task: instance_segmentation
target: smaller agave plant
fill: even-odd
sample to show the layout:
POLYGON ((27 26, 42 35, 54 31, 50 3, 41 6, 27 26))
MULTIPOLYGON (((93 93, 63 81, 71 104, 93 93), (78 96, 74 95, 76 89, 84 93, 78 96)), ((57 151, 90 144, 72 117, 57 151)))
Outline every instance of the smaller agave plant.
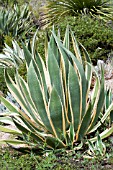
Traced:
MULTIPOLYGON (((61 148, 74 147, 80 142, 85 142, 86 137, 92 142, 97 141, 97 136, 91 138, 91 134, 95 134, 96 130, 106 121, 107 117, 109 117, 111 110, 113 110, 113 104, 112 102, 105 112, 101 114, 104 104, 105 95, 104 82, 104 74, 102 69, 101 74, 101 80, 92 65, 88 54, 84 47, 81 44, 81 47, 84 53, 85 63, 82 59, 82 56, 79 49, 76 39, 73 33, 69 27, 67 27, 65 35, 63 42, 60 38, 56 36, 54 29, 53 29, 46 51, 46 64, 42 59, 38 53, 35 49, 35 43, 36 33, 33 39, 33 43, 30 51, 23 43, 24 56, 26 61, 27 71, 27 82, 20 76, 17 69, 15 76, 15 81, 12 80, 5 68, 5 77, 6 83, 11 93, 20 106, 21 110, 12 103, 6 99, 2 96, 0 96, 1 101, 10 111, 6 113, 2 113, 0 117, 0 121, 4 123, 8 122, 16 126, 17 130, 13 129, 9 129, 3 126, 0 126, 0 130, 6 132, 15 134, 21 137, 17 140, 4 140, 0 141, 0 142, 13 143, 17 144, 22 143, 31 145, 35 145, 46 144, 47 147, 56 149, 61 148), (89 95, 90 91, 92 76, 95 72, 95 78, 96 80, 91 95, 89 95), (70 50, 70 43, 72 49, 72 43, 74 50, 74 55, 70 50), (71 37, 71 43, 69 42, 71 37), (31 140, 26 140, 30 138, 29 135, 31 140)), ((101 139, 108 137, 109 135, 113 133, 113 125, 112 125, 104 131, 99 134, 101 139)))
POLYGON ((87 155, 84 156, 84 158, 90 158, 88 159, 97 158, 97 159, 103 157, 106 153, 106 147, 104 143, 102 141, 100 136, 99 135, 98 133, 97 138, 97 140, 94 145, 91 141, 89 141, 87 142, 89 147, 88 152, 87 150, 87 155))

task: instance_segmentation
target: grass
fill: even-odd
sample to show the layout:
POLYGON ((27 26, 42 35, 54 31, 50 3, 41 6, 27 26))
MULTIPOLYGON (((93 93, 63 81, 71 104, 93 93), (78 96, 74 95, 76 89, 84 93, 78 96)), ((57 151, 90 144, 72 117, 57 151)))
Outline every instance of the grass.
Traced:
POLYGON ((95 159, 87 159, 83 157, 84 153, 84 149, 83 149, 80 151, 66 151, 62 150, 55 152, 57 151, 46 152, 42 154, 38 153, 23 154, 23 153, 16 151, 8 147, 0 150, 0 169, 3 170, 47 170, 53 170, 51 169, 60 170, 77 170, 75 169, 82 170, 108 170, 106 169, 112 170, 113 168, 113 140, 110 144, 110 140, 106 140, 105 142, 107 149, 106 155, 103 157, 99 157, 95 159))

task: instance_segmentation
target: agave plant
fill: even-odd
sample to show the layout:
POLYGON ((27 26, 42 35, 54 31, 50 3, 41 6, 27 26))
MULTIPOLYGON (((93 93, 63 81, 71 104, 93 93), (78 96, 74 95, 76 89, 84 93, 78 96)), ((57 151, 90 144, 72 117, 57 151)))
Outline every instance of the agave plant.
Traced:
POLYGON ((4 44, 5 36, 9 36, 10 39, 14 38, 20 40, 25 39, 26 37, 27 41, 30 37, 32 33, 32 31, 34 27, 33 20, 32 22, 31 16, 30 18, 31 12, 30 13, 29 9, 28 5, 26 5, 19 7, 18 5, 14 5, 14 9, 4 9, 6 8, 1 9, 0 14, 0 35, 2 42, 2 44, 4 44))
POLYGON ((66 16, 67 15, 76 16, 81 15, 85 15, 87 14, 91 16, 92 17, 100 18, 101 19, 112 18, 112 4, 108 1, 110 0, 48 0, 46 5, 45 8, 47 12, 46 15, 47 15, 47 19, 50 23, 51 20, 52 22, 57 20, 57 21, 62 18, 66 16))
POLYGON ((17 36, 17 32, 21 30, 19 29, 24 29, 23 25, 24 26, 25 26, 24 24, 26 23, 26 27, 28 23, 27 22, 30 21, 30 14, 31 14, 27 5, 20 7, 17 5, 16 6, 15 4, 14 9, 9 9, 11 10, 7 9, 7 10, 3 8, 0 12, 0 28, 3 32, 4 34, 8 35, 10 31, 10 34, 11 32, 13 36, 17 36))
MULTIPOLYGON (((1 114, 0 120, 1 122, 16 125, 18 130, 13 129, 9 129, 3 126, 0 126, 0 130, 6 132, 16 134, 24 139, 29 139, 24 136, 30 136, 32 140, 30 142, 27 140, 5 140, 0 142, 15 143, 25 143, 34 144, 38 145, 39 143, 43 144, 46 143, 48 147, 53 148, 59 148, 74 147, 76 143, 81 142, 85 142, 85 136, 91 139, 88 139, 93 142, 97 140, 97 137, 90 138, 91 133, 95 134, 94 132, 99 128, 109 115, 111 110, 113 110, 113 102, 109 107, 103 115, 100 121, 100 114, 104 104, 105 93, 104 92, 104 76, 102 71, 100 80, 98 75, 91 65, 90 59, 87 52, 83 46, 81 45, 84 52, 84 56, 86 61, 83 65, 82 57, 77 43, 74 35, 72 31, 67 27, 63 43, 56 35, 53 29, 48 45, 46 58, 46 65, 43 61, 39 54, 35 51, 34 47, 35 37, 34 38, 31 53, 26 47, 23 43, 23 47, 27 68, 27 82, 19 75, 17 70, 15 77, 15 81, 13 81, 5 69, 5 77, 7 85, 11 93, 16 100, 22 108, 22 111, 2 96, 0 96, 0 99, 9 110, 9 112, 1 114), (90 93, 90 88, 91 84, 92 72, 95 72, 96 81, 91 96, 90 93), (69 50, 70 44, 69 36, 70 34, 72 39, 75 55, 69 50)), ((106 137, 113 133, 113 126, 100 133, 101 140, 106 137)))

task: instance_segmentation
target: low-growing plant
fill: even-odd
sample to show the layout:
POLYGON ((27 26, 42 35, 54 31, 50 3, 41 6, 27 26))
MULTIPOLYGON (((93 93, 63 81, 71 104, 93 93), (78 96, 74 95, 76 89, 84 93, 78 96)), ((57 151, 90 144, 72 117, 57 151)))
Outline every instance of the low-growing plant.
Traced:
POLYGON ((96 140, 95 144, 90 141, 88 141, 88 144, 89 148, 87 152, 87 155, 83 156, 86 158, 93 159, 91 158, 95 159, 93 158, 100 159, 106 154, 106 147, 104 143, 102 141, 98 133, 97 138, 97 142, 96 140))
POLYGON ((106 169, 109 165, 109 169, 112 170, 113 162, 113 158, 107 159, 104 157, 101 158, 103 159, 90 159, 90 162, 89 159, 83 159, 82 153, 80 151, 78 152, 73 152, 73 153, 65 151, 64 152, 60 151, 58 152, 60 153, 55 154, 51 150, 51 153, 42 155, 39 156, 39 152, 38 151, 38 155, 32 153, 28 154, 23 154, 19 152, 15 151, 10 150, 12 149, 6 148, 2 149, 1 147, 0 154, 0 160, 1 160, 0 164, 0 168, 3 170, 7 169, 6 168, 10 169, 14 169, 18 170, 23 169, 23 170, 30 169, 42 170, 43 169, 48 169, 53 170, 51 169, 57 170, 66 169, 70 170, 79 169, 77 170, 84 169, 98 169, 103 170, 103 168, 106 169))
MULTIPOLYGON (((1 100, 9 110, 9 113, 5 113, 1 114, 0 121, 9 121, 9 124, 15 124, 18 130, 10 129, 0 126, 0 130, 6 132, 17 134, 22 140, 6 140, 0 141, 15 144, 24 143, 32 146, 36 146, 45 145, 46 147, 58 149, 59 148, 71 148, 75 147, 80 142, 86 142, 85 138, 87 137, 89 140, 93 142, 97 140, 97 137, 91 137, 92 132, 94 135, 96 131, 105 121, 110 114, 110 111, 113 110, 113 102, 106 111, 100 118, 100 116, 104 103, 105 96, 104 83, 104 74, 102 69, 101 80, 91 64, 90 57, 85 49, 81 44, 81 47, 84 52, 84 57, 86 61, 82 60, 82 57, 76 40, 72 31, 67 27, 63 43, 56 35, 53 29, 46 51, 46 65, 40 56, 36 50, 35 52, 35 39, 36 35, 35 33, 30 51, 23 43, 23 47, 27 69, 27 83, 18 73, 18 68, 16 71, 15 77, 15 81, 13 81, 5 69, 5 78, 8 88, 15 99, 19 104, 23 110, 20 110, 14 105, 2 96, 0 96, 1 100), (95 73, 95 79, 96 79, 93 90, 91 96, 89 95, 91 86, 92 72, 95 73), (70 50, 70 35, 72 40, 74 51, 74 55, 70 50)), ((113 127, 112 125, 104 131, 99 134, 102 139, 107 137, 113 133, 113 127)))

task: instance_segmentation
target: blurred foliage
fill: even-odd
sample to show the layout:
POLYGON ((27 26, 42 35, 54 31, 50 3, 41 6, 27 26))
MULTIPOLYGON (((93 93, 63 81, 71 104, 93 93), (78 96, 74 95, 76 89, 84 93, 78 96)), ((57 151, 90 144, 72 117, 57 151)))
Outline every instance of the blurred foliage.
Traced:
POLYGON ((7 35, 5 35, 4 38, 4 42, 11 47, 12 47, 12 42, 13 38, 11 36, 7 35))
POLYGON ((27 80, 27 73, 25 61, 24 63, 20 65, 18 71, 20 75, 21 75, 24 80, 27 80))
POLYGON ((17 4, 17 0, 0 0, 0 6, 7 8, 9 5, 10 7, 13 6, 15 4, 17 4))
POLYGON ((36 18, 39 18, 39 14, 41 5, 41 1, 33 0, 31 0, 29 4, 30 9, 36 18))

